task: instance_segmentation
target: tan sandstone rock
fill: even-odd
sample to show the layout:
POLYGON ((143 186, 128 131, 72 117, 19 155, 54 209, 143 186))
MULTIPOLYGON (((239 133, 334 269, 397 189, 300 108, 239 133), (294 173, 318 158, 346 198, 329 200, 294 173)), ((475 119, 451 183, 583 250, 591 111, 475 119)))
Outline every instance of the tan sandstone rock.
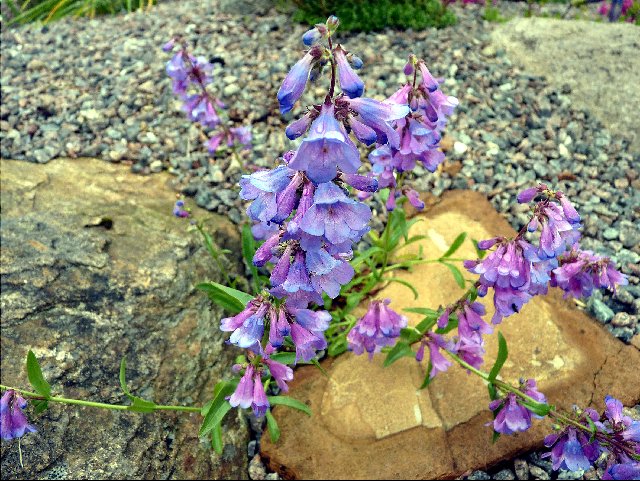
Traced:
MULTIPOLYGON (((495 444, 491 444, 491 429, 484 425, 491 419, 486 388, 481 380, 455 367, 437 377, 427 390, 417 390, 424 376, 424 367, 407 357, 388 368, 382 368, 382 358, 377 356, 371 363, 366 357, 347 354, 325 364, 329 379, 310 366, 298 370, 290 395, 308 403, 315 414, 310 418, 291 410, 275 409, 283 436, 277 445, 263 437, 262 454, 269 459, 270 466, 288 477, 304 479, 427 479, 457 476, 468 469, 481 468, 540 444, 549 427, 546 421, 538 421, 528 433, 502 438, 495 444)), ((604 395, 612 393, 628 405, 640 401, 640 386, 637 380, 640 357, 638 349, 622 344, 556 292, 548 296, 533 299, 518 315, 508 318, 498 328, 508 340, 510 356, 501 373, 505 380, 515 382, 521 377, 534 377, 551 402, 563 408, 570 408, 573 404, 602 406, 604 395)), ((427 257, 439 257, 461 231, 478 240, 500 235, 514 235, 514 231, 479 193, 464 191, 446 195, 443 201, 430 209, 412 229, 411 235, 426 235, 421 245, 427 257)), ((414 284, 419 294, 417 301, 407 288, 398 283, 392 284, 377 297, 389 297, 395 309, 410 307, 438 307, 457 299, 462 293, 447 268, 439 264, 424 264, 397 276, 414 284)), ((498 343, 495 335, 487 337, 487 361, 495 359, 498 343)), ((472 243, 466 242, 454 256, 462 258, 476 258, 472 243)), ((493 312, 490 299, 482 300, 491 316, 493 312)), ((408 314, 411 323, 419 322, 420 315, 408 314)), ((417 244, 406 249, 419 249, 417 244)))

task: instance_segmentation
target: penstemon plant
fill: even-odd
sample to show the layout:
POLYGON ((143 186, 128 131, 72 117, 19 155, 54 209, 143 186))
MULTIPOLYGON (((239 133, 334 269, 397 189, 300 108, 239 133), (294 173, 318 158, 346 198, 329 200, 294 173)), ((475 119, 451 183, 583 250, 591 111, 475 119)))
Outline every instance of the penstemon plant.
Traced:
MULTIPOLYGON (((506 339, 498 332, 499 354, 489 373, 479 369, 484 362, 484 338, 504 319, 518 312, 534 296, 546 294, 550 286, 562 289, 566 296, 585 297, 600 288, 614 289, 628 282, 611 261, 579 248, 580 217, 564 194, 540 183, 518 194, 519 203, 533 204, 531 219, 512 240, 502 237, 474 242, 479 257, 475 261, 452 257, 467 238, 462 232, 444 254, 436 258, 399 254, 402 248, 422 239, 408 233, 416 219, 408 220, 404 209, 406 202, 421 210, 425 205, 411 185, 411 175, 418 161, 433 173, 445 158, 439 147, 442 130, 459 101, 444 94, 423 60, 411 54, 404 70, 408 82, 385 101, 364 97, 364 84, 357 73, 364 62, 333 40, 339 21, 334 16, 303 34, 306 52, 287 75, 277 95, 282 114, 291 111, 309 84, 328 76, 326 95, 285 128, 288 139, 302 138, 297 148, 285 153, 274 168, 242 176, 239 197, 250 202, 247 213, 254 225, 243 227, 242 250, 251 272, 252 293, 239 291, 234 284, 203 283, 196 286, 232 315, 220 320, 220 330, 231 333, 228 342, 243 351, 232 368, 233 379, 217 383, 211 400, 202 407, 164 406, 133 396, 126 387, 126 362, 121 363, 120 383, 130 405, 113 405, 53 396, 32 352, 27 357, 27 373, 35 392, 2 385, 2 439, 15 439, 35 430, 23 412, 29 397, 39 412, 51 402, 142 412, 169 410, 201 413, 200 436, 210 436, 214 450, 222 452, 221 421, 232 408, 251 409, 256 417, 264 417, 274 442, 280 433, 270 408, 279 404, 311 413, 307 405, 285 395, 297 364, 316 363, 325 355, 336 356, 348 350, 357 355, 384 353, 386 366, 407 355, 422 363, 428 351, 428 364, 422 388, 454 364, 484 379, 488 385, 495 437, 528 430, 534 418, 548 417, 555 431, 545 439, 555 469, 585 470, 605 452, 608 457, 605 479, 632 479, 640 476, 640 422, 623 415, 621 402, 607 396, 602 416, 589 408, 564 414, 548 403, 532 378, 514 387, 497 377, 508 356, 506 339), (407 318, 391 309, 391 300, 375 298, 391 282, 400 282, 417 295, 415 288, 392 273, 423 263, 440 263, 447 266, 464 293, 458 300, 446 306, 406 309, 425 316, 416 326, 408 327, 407 318), (381 233, 370 230, 371 200, 387 207, 386 222, 381 233), (478 297, 492 296, 495 313, 488 323, 478 297), (478 280, 467 282, 454 262, 461 262, 478 280), (364 168, 356 141, 362 148, 373 146, 364 168), (355 312, 368 302, 367 311, 358 319, 355 312)), ((246 145, 246 132, 225 127, 216 113, 217 102, 204 88, 210 83, 211 65, 189 54, 183 41, 177 37, 164 47, 165 51, 179 50, 166 66, 176 92, 184 101, 188 118, 216 130, 207 145, 214 152, 221 143, 246 145), (199 91, 188 95, 190 86, 199 91)), ((218 250, 201 223, 192 220, 218 266, 226 252, 218 250)), ((180 198, 172 211, 178 217, 193 217, 180 198)))

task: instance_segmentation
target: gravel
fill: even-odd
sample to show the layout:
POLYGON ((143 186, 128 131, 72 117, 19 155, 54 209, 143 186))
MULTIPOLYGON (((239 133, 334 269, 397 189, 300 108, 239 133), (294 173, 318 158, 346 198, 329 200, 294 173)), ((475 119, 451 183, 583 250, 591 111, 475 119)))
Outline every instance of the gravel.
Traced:
MULTIPOLYGON (((243 206, 237 197, 236 182, 243 171, 274 165, 274 160, 291 146, 282 132, 292 117, 280 118, 274 92, 302 51, 300 38, 306 26, 291 24, 289 16, 274 11, 254 17, 218 13, 218 2, 187 0, 160 4, 149 12, 89 20, 65 20, 46 26, 35 25, 3 30, 0 121, 1 157, 43 163, 58 157, 93 157, 130 164, 133 171, 144 175, 166 170, 175 175, 176 185, 200 206, 229 216, 236 224, 244 221, 243 206), (208 157, 202 145, 205 136, 185 119, 163 70, 168 57, 159 48, 172 34, 183 34, 197 53, 206 55, 215 66, 213 90, 228 104, 231 123, 252 125, 255 147, 238 159, 208 157)), ((481 20, 479 7, 455 8, 461 22, 448 29, 344 35, 339 38, 365 61, 362 73, 369 96, 380 98, 392 94, 402 82, 401 70, 408 54, 414 52, 425 59, 435 75, 445 77, 443 91, 460 98, 460 106, 448 125, 447 164, 435 175, 418 169, 415 187, 439 195, 449 189, 472 189, 484 193, 517 230, 526 223, 526 214, 514 199, 521 188, 542 180, 565 192, 583 216, 583 247, 612 257, 629 277, 630 285, 616 294, 597 293, 585 307, 615 335, 627 343, 640 332, 640 195, 640 155, 629 152, 626 140, 603 128, 589 112, 572 107, 569 85, 550 85, 544 78, 523 73, 488 38, 495 25, 481 20)), ((548 465, 535 453, 500 468, 500 479, 549 479, 548 465)), ((259 437, 248 448, 252 479, 273 479, 258 459, 259 437)), ((523 14, 525 3, 502 2, 505 15, 523 14)), ((323 94, 320 84, 304 96, 307 104, 323 94)), ((548 15, 564 11, 565 7, 553 4, 542 7, 548 15)), ((486 479, 481 471, 468 479, 486 479)))

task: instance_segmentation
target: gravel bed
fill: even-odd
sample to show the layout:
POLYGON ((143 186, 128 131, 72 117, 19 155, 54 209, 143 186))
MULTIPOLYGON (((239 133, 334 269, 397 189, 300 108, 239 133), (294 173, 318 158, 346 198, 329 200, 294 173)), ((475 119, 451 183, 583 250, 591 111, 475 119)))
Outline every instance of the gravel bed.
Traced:
MULTIPOLYGON (((2 157, 43 163, 57 157, 97 157, 112 162, 129 162, 133 171, 146 174, 167 170, 175 175, 175 185, 204 208, 228 215, 235 222, 243 222, 244 216, 235 185, 243 170, 273 165, 274 159, 291 147, 283 132, 291 116, 281 119, 274 94, 291 65, 301 56, 303 26, 291 24, 288 15, 274 12, 258 17, 215 14, 218 2, 189 0, 160 4, 148 14, 141 13, 90 20, 65 20, 45 27, 33 25, 2 30, 0 132, 2 157), (163 70, 168 56, 159 49, 172 34, 183 34, 195 47, 193 52, 207 56, 216 65, 214 88, 229 107, 231 121, 253 125, 254 149, 240 160, 209 159, 202 144, 203 133, 185 119, 163 70)), ((553 88, 541 77, 525 75, 488 41, 493 24, 481 20, 479 7, 455 8, 460 24, 443 30, 369 33, 340 36, 349 49, 364 59, 363 75, 369 96, 381 98, 394 92, 403 80, 401 69, 411 51, 426 59, 433 73, 446 79, 442 90, 460 99, 460 106, 449 122, 445 168, 433 175, 419 170, 415 187, 439 195, 449 189, 472 189, 485 193, 516 229, 526 222, 526 215, 514 199, 519 189, 542 180, 565 192, 584 216, 583 247, 611 256, 628 276, 631 284, 616 295, 597 293, 584 306, 617 337, 627 343, 640 332, 640 168, 640 153, 630 154, 626 141, 603 128, 589 113, 572 108, 569 87, 553 88)), ((524 470, 537 479, 549 479, 549 463, 533 453, 490 472, 495 479, 523 479, 524 470)), ((251 479, 272 479, 257 456, 259 437, 248 446, 251 479)), ((502 15, 522 15, 525 3, 502 3, 502 15)), ((549 14, 563 12, 566 6, 551 4, 542 8, 549 14)), ((324 93, 320 86, 305 96, 309 103, 324 93)), ((490 479, 485 472, 474 472, 467 479, 490 479)), ((586 472, 583 478, 592 480, 597 473, 586 472)))

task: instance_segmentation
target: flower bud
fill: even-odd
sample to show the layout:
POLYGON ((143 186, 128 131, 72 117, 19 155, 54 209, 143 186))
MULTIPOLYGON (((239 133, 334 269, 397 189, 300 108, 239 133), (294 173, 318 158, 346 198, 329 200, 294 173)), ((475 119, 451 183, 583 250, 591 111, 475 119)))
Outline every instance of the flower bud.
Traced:
POLYGON ((330 33, 337 29, 339 25, 339 21, 338 17, 332 15, 327 19, 326 24, 327 27, 330 33))
POLYGON ((294 140, 299 137, 303 135, 308 129, 313 119, 311 113, 304 114, 304 116, 288 125, 285 131, 286 136, 291 140, 294 140))
POLYGON ((350 62, 352 66, 355 70, 360 70, 363 66, 363 62, 361 58, 355 55, 351 55, 350 60, 350 62))
POLYGON ((317 28, 313 28, 304 33, 302 40, 304 44, 305 45, 309 47, 316 43, 320 40, 322 36, 320 32, 319 32, 317 28))

